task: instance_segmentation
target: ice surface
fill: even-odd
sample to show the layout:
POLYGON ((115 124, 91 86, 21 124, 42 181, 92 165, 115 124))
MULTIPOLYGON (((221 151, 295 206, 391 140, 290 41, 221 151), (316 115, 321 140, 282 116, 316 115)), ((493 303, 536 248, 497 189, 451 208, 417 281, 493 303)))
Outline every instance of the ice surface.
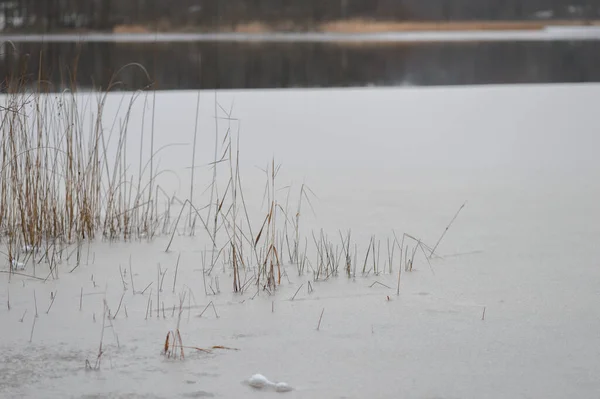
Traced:
MULTIPOLYGON (((274 295, 252 289, 242 295, 231 293, 231 275, 220 267, 211 278, 219 277, 220 295, 204 295, 201 260, 207 237, 176 235, 170 252, 164 252, 170 237, 124 243, 97 242, 81 246, 81 264, 73 271, 75 256, 59 266, 59 279, 50 276, 47 263, 35 263, 37 279, 0 272, 0 397, 136 397, 157 398, 190 397, 264 398, 265 393, 240 382, 257 371, 294 385, 293 398, 536 398, 595 397, 600 390, 600 320, 597 309, 600 298, 600 206, 600 116, 597 111, 600 84, 458 88, 240 91, 217 92, 218 102, 240 120, 242 181, 251 219, 262 223, 260 205, 264 191, 264 175, 260 170, 273 158, 282 164, 278 186, 306 183, 318 196, 311 208, 303 208, 302 223, 308 229, 323 229, 333 237, 350 229, 362 257, 373 233, 382 239, 381 258, 385 258, 385 239, 393 230, 412 233, 428 243, 436 241, 461 203, 469 202, 439 246, 443 259, 432 259, 433 276, 426 261, 417 259, 413 273, 402 273, 400 297, 395 292, 396 273, 314 281, 311 273, 299 277, 295 266, 285 265, 287 275, 274 295), (177 326, 171 310, 183 292, 187 293, 180 328, 185 351, 183 362, 160 356, 166 333, 177 326), (166 273, 160 299, 166 310, 156 315, 157 263, 166 273), (101 370, 86 370, 84 361, 96 362, 101 332, 105 331, 101 370), (102 330, 103 299, 112 311, 109 326, 102 330), (219 317, 209 310, 198 317, 212 300, 219 317), (216 345, 238 349, 198 351, 216 345), (145 318, 149 298, 155 311, 145 318), (175 266, 180 255, 178 274, 173 293, 175 266), (324 307, 321 327, 315 330, 324 307)), ((170 172, 157 177, 158 185, 184 199, 188 194, 197 92, 156 93, 155 149, 170 143, 182 144, 161 150, 155 161, 170 172)), ((214 92, 201 92, 196 182, 198 203, 210 177, 214 131, 214 92)), ((134 107, 127 144, 131 174, 136 170, 143 101, 134 107)), ((110 130, 122 92, 108 97, 106 129, 110 130)), ((151 127, 151 94, 144 124, 151 127)), ((227 131, 227 122, 220 119, 219 131, 227 131)), ((77 253, 72 245, 64 253, 77 253)))

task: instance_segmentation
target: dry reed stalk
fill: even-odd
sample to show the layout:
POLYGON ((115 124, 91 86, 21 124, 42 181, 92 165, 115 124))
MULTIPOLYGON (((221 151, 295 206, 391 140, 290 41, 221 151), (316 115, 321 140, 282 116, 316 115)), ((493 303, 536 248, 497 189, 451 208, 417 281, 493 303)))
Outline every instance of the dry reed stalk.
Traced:
POLYGON ((142 295, 143 295, 148 288, 154 283, 152 282, 151 282, 143 289, 145 290, 141 290, 143 291, 139 293, 142 295))
POLYGON ((115 320, 120 310, 124 296, 125 296, 125 291, 123 291, 122 295, 119 302, 117 310, 113 316, 112 319, 115 320))
POLYGON ((161 275, 160 284, 159 288, 160 292, 163 292, 162 286, 163 288, 164 279, 168 270, 168 268, 164 270, 165 271, 160 270, 160 266, 159 265, 160 275, 161 275))
MULTIPOLYGON (((152 290, 151 288, 150 294, 148 298, 146 313, 145 319, 147 321, 149 313, 151 316, 151 302, 152 290)), ((143 296, 143 293, 142 294, 143 296)))
POLYGON ((417 246, 416 244, 413 250, 411 258, 409 264, 409 271, 411 271, 412 273, 413 268, 415 255, 419 245, 420 241, 419 239, 417 246))
POLYGON ((435 274, 434 270, 429 259, 429 257, 426 253, 421 241, 419 241, 418 244, 418 246, 422 251, 428 264, 431 271, 434 276, 435 274))
POLYGON ((184 351, 184 347, 181 336, 180 331, 180 327, 181 317, 183 310, 183 304, 185 300, 186 295, 185 292, 179 296, 179 307, 178 318, 176 327, 175 331, 169 331, 166 336, 164 345, 163 346, 163 354, 169 358, 178 358, 182 360, 185 358, 184 351))
POLYGON ((373 286, 377 284, 389 289, 393 289, 387 285, 382 283, 378 281, 376 281, 372 283, 369 287, 370 288, 374 287, 373 286))
POLYGON ((31 343, 33 338, 34 330, 37 318, 38 317, 34 317, 33 320, 32 327, 31 329, 29 343, 31 343))
POLYGON ((133 276, 131 262, 131 256, 130 254, 129 263, 129 267, 130 279, 132 288, 132 292, 134 296, 136 293, 134 285, 134 281, 133 276))
MULTIPOLYGON (((194 183, 195 167, 196 152, 197 142, 198 124, 200 104, 200 90, 197 94, 196 110, 194 132, 192 150, 191 172, 190 181, 190 194, 189 199, 192 204, 194 201, 194 183)), ((192 214, 190 209, 189 220, 189 226, 193 231, 194 225, 192 221, 192 214)))
POLYGON ((101 363, 101 359, 104 352, 103 351, 103 340, 105 328, 105 323, 107 316, 107 306, 105 298, 103 304, 104 304, 102 321, 102 325, 100 339, 98 352, 95 363, 94 368, 95 370, 99 370, 101 363))
POLYGON ((352 260, 350 250, 351 235, 351 231, 349 230, 346 238, 343 237, 341 231, 339 231, 340 238, 342 242, 342 247, 344 255, 345 261, 345 269, 347 277, 351 277, 352 264, 352 260))
MULTIPOLYGON (((204 220, 201 216, 197 208, 187 199, 182 206, 182 208, 179 214, 172 232, 170 240, 164 252, 168 252, 173 241, 174 237, 179 221, 184 210, 186 205, 189 205, 195 212, 197 216, 202 222, 204 226, 206 232, 208 233, 209 237, 213 243, 213 251, 216 247, 215 235, 211 234, 208 226, 204 220)), ((210 263, 214 266, 215 260, 213 258, 213 263, 210 263)), ((215 230, 216 232, 216 227, 215 230)))
POLYGON ((321 313, 320 316, 318 323, 317 330, 318 332, 320 329, 320 327, 323 315, 325 308, 323 308, 321 313))
POLYGON ((203 283, 205 294, 205 296, 208 296, 206 281, 206 271, 205 267, 206 263, 206 247, 204 247, 204 251, 202 253, 202 269, 203 283))
POLYGON ((35 289, 33 292, 34 296, 34 300, 35 314, 35 318, 39 317, 38 316, 38 312, 36 296, 35 289))
POLYGON ((394 240, 390 247, 390 241, 388 237, 387 241, 388 261, 388 265, 389 269, 388 270, 389 274, 392 274, 393 270, 393 266, 394 254, 396 246, 396 238, 394 234, 394 240))
POLYGON ((173 283, 172 292, 173 293, 175 292, 175 288, 177 277, 179 263, 181 254, 179 254, 177 259, 175 271, 173 283))
POLYGON ((46 312, 46 314, 48 314, 56 298, 57 292, 56 290, 53 294, 51 291, 51 301, 49 306, 46 312))
POLYGON ((198 316, 198 317, 202 317, 206 310, 207 310, 211 305, 215 314, 216 318, 219 318, 219 316, 216 310, 216 308, 212 300, 210 303, 206 305, 206 306, 203 310, 198 316))
POLYGON ((127 289, 127 288, 126 284, 125 279, 121 265, 119 265, 119 270, 120 276, 123 286, 123 290, 126 291, 127 289))
POLYGON ((213 236, 213 249, 211 253, 211 271, 216 261, 214 255, 217 248, 217 244, 214 240, 217 232, 218 212, 217 203, 218 203, 217 180, 218 147, 219 140, 218 109, 217 93, 215 91, 214 98, 214 111, 215 131, 214 152, 213 173, 207 218, 207 222, 211 220, 211 213, 213 205, 215 205, 215 211, 212 238, 213 236))
POLYGON ((156 301, 157 308, 156 313, 157 318, 159 318, 160 314, 160 290, 161 292, 160 285, 160 275, 161 273, 160 268, 160 264, 158 264, 157 267, 157 292, 156 290, 157 296, 157 303, 156 301))
POLYGON ((440 243, 447 232, 466 204, 466 200, 459 208, 458 210, 450 222, 446 227, 442 234, 434 246, 431 250, 429 257, 431 257, 434 253, 440 243))
POLYGON ((374 244, 374 237, 371 237, 371 239, 368 246, 366 255, 365 256, 365 260, 363 266, 362 275, 366 274, 366 268, 368 259, 371 249, 374 244))
POLYGON ((292 301, 293 301, 300 290, 303 286, 305 284, 301 284, 295 293, 290 299, 292 301))

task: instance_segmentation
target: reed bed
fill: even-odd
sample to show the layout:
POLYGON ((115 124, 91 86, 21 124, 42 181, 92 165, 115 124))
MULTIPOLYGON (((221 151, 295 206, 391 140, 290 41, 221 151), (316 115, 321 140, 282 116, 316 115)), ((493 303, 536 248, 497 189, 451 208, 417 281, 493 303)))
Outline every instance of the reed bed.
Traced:
MULTIPOLYGON (((59 277, 59 260, 73 256, 78 266, 84 257, 84 243, 95 239, 116 240, 151 239, 159 235, 171 236, 165 251, 169 251, 176 235, 202 235, 208 245, 202 259, 203 283, 206 296, 220 293, 217 269, 231 272, 234 292, 243 293, 249 290, 265 291, 272 294, 287 276, 286 265, 294 265, 299 276, 310 273, 314 281, 323 281, 343 274, 350 278, 357 278, 357 268, 363 276, 398 273, 398 294, 402 271, 411 272, 417 253, 422 253, 433 271, 430 261, 444 235, 462 208, 458 211, 433 248, 411 235, 405 233, 400 241, 394 232, 384 239, 372 236, 367 243, 355 242, 351 231, 330 236, 324 231, 307 230, 301 220, 307 210, 314 212, 312 203, 316 197, 309 186, 280 186, 278 178, 281 167, 273 158, 264 169, 264 195, 258 217, 250 211, 245 199, 240 164, 240 124, 233 116, 233 109, 226 109, 214 98, 215 131, 214 144, 214 158, 203 166, 211 170, 212 177, 203 196, 196 192, 194 173, 200 161, 195 150, 198 140, 198 114, 189 139, 193 142, 189 198, 169 196, 158 183, 157 177, 162 173, 157 167, 154 123, 142 127, 142 132, 133 137, 140 142, 139 164, 132 168, 128 159, 129 124, 134 103, 144 101, 144 109, 151 100, 152 122, 156 113, 153 86, 143 65, 131 64, 123 68, 137 68, 149 78, 148 90, 122 94, 118 116, 107 115, 105 109, 109 93, 119 88, 118 71, 109 87, 94 91, 86 97, 77 93, 76 87, 57 93, 43 92, 40 78, 32 84, 22 77, 7 79, 0 106, 0 236, 11 272, 34 257, 38 265, 43 259, 49 266, 49 277, 59 277), (149 153, 143 154, 144 143, 149 144, 149 153), (93 100, 88 107, 78 102, 93 100)), ((156 285, 149 290, 156 295, 156 315, 160 315, 161 295, 165 273, 159 264, 156 285)), ((146 316, 154 310, 150 294, 146 316)), ((177 329, 169 342, 173 344, 179 339, 177 329)), ((120 270, 122 284, 126 290, 125 273, 120 270)), ((134 282, 129 265, 131 287, 134 282)), ((171 291, 175 292, 175 276, 171 291)))
MULTIPOLYGON (((119 84, 116 80, 105 90, 83 96, 77 93, 76 88, 58 93, 44 92, 40 81, 35 90, 25 78, 7 78, 0 111, 0 237, 6 248, 9 264, 16 264, 16 259, 26 254, 44 257, 52 265, 62 254, 61 247, 100 237, 112 240, 154 235, 160 225, 156 197, 159 188, 153 184, 154 168, 140 165, 137 181, 128 171, 126 145, 131 107, 138 97, 148 94, 143 92, 130 93, 124 111, 124 119, 116 121, 107 129, 104 110, 108 94, 119 84), (86 107, 78 102, 94 99, 95 106, 86 107)), ((130 68, 144 68, 131 64, 130 68)))

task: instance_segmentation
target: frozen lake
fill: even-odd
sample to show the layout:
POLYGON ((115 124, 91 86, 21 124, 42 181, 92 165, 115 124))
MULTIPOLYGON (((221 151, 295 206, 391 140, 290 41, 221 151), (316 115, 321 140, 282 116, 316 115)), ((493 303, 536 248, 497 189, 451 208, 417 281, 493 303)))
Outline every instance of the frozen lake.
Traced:
MULTIPOLYGON (((303 228, 308 240, 321 229, 334 239, 350 230, 358 248, 360 270, 371 236, 381 240, 381 259, 392 231, 410 234, 433 246, 463 202, 468 201, 437 249, 440 258, 416 257, 413 272, 403 272, 399 295, 395 295, 399 266, 349 278, 344 274, 316 282, 310 269, 300 276, 285 255, 287 276, 274 294, 250 289, 243 294, 232 293, 230 269, 219 266, 208 280, 216 295, 205 294, 201 251, 208 245, 206 236, 176 235, 167 254, 168 235, 148 242, 83 244, 84 262, 74 269, 73 259, 60 265, 59 279, 42 280, 0 273, 0 396, 29 398, 44 397, 255 397, 326 398, 402 397, 409 398, 538 398, 593 397, 600 389, 600 319, 596 308, 600 300, 600 169, 597 100, 600 96, 600 84, 578 85, 537 85, 431 88, 200 91, 195 183, 198 207, 204 205, 213 154, 216 98, 219 118, 230 112, 235 121, 217 120, 219 136, 239 130, 240 162, 244 192, 253 222, 261 228, 260 207, 265 185, 262 170, 273 159, 282 165, 276 182, 283 202, 288 184, 296 191, 303 182, 317 195, 303 212, 303 228), (176 328, 179 294, 187 293, 180 326, 186 360, 165 359, 161 352, 167 332, 176 328), (286 393, 257 391, 242 382, 258 372, 273 382, 287 382, 294 390, 286 393), (94 364, 102 331, 104 343, 101 370, 86 370, 86 359, 94 364), (155 301, 158 262, 164 272, 163 291, 155 301), (104 298, 112 311, 108 326, 102 329, 104 298), (193 349, 223 346, 208 353, 193 349), (146 315, 150 299, 152 315, 146 315)), ((156 178, 164 191, 188 198, 197 92, 157 92, 154 118, 155 148, 164 148, 155 160, 166 173, 156 178)), ((153 94, 135 102, 129 124, 127 162, 137 169, 140 129, 150 129, 153 94)), ((106 130, 132 94, 115 93, 108 96, 104 121, 106 130)), ((81 93, 81 105, 94 110, 92 97, 81 93)), ((49 267, 37 264, 36 277, 47 278, 49 267)), ((33 274, 33 265, 28 264, 23 274, 33 274)))

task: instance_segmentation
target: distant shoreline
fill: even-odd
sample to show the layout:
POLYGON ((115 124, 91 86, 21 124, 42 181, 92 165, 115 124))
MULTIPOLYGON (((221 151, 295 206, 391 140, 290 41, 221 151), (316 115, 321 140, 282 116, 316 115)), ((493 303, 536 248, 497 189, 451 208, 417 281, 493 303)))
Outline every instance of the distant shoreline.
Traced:
MULTIPOLYGON (((224 29, 220 32, 255 33, 303 32, 328 33, 348 33, 352 34, 365 33, 415 32, 430 31, 492 31, 515 30, 541 30, 549 26, 579 27, 584 26, 600 26, 600 20, 588 21, 567 21, 563 20, 549 21, 475 21, 407 22, 356 20, 343 20, 322 23, 312 29, 302 30, 295 30, 291 24, 283 23, 279 26, 272 27, 260 22, 255 22, 240 24, 233 29, 224 29)), ((126 26, 122 26, 115 29, 115 33, 126 33, 126 26)))
POLYGON ((587 27, 600 26, 600 20, 542 20, 520 21, 392 21, 381 21, 365 19, 349 19, 310 24, 305 24, 284 20, 274 23, 270 23, 259 21, 247 21, 234 24, 228 23, 223 23, 218 26, 200 26, 190 25, 176 27, 165 21, 155 24, 120 24, 115 26, 110 30, 78 29, 61 29, 49 32, 31 31, 3 31, 1 36, 52 35, 79 35, 134 34, 228 34, 238 33, 259 34, 301 33, 306 34, 328 33, 343 34, 364 34, 406 32, 429 32, 484 31, 514 31, 543 30, 548 27, 587 27))
POLYGON ((240 25, 234 30, 225 30, 204 32, 187 30, 177 31, 153 31, 137 26, 118 27, 112 32, 84 31, 40 34, 32 33, 5 33, 0 40, 0 44, 4 42, 22 43, 27 42, 115 42, 119 43, 180 42, 297 42, 381 43, 470 42, 542 41, 581 40, 600 41, 600 21, 576 21, 528 22, 467 22, 421 23, 359 23, 355 21, 343 21, 324 24, 319 31, 264 30, 258 25, 240 25))
POLYGON ((321 25, 320 32, 345 33, 414 32, 427 31, 488 31, 519 30, 542 30, 549 26, 579 27, 588 26, 600 26, 600 20, 586 21, 565 20, 529 21, 456 21, 448 22, 444 21, 440 22, 386 22, 355 20, 349 20, 325 23, 321 25))

